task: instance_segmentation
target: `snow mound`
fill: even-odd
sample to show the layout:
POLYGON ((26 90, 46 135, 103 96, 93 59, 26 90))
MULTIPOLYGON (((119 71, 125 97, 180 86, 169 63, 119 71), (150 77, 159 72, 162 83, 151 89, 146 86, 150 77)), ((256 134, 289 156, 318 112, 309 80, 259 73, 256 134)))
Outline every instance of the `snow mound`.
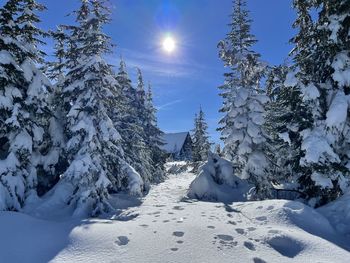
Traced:
POLYGON ((241 201, 246 200, 245 194, 249 187, 247 183, 234 175, 234 169, 232 163, 225 159, 218 156, 218 155, 210 153, 207 162, 199 168, 199 174, 191 184, 189 190, 187 194, 189 198, 211 201, 219 201, 224 202, 241 201))
POLYGON ((346 194, 335 201, 328 204, 318 209, 318 212, 324 215, 329 221, 332 224, 336 231, 340 233, 349 237, 350 237, 350 192, 346 193, 346 194))
MULTIPOLYGON (((329 246, 329 242, 343 249, 349 250, 350 246, 348 241, 345 236, 341 236, 337 233, 328 219, 324 215, 326 211, 331 211, 330 208, 324 210, 320 209, 316 210, 300 202, 295 201, 277 200, 268 200, 264 201, 244 203, 239 205, 237 211, 252 222, 260 226, 257 231, 261 240, 283 256, 293 258, 302 254, 310 254, 308 253, 318 254, 314 245, 315 236, 321 238, 322 242, 322 246, 329 246), (266 225, 270 226, 265 228, 266 225)), ((350 201, 348 196, 347 202, 350 201)), ((340 208, 340 203, 337 207, 340 208)), ((344 222, 347 222, 344 217, 344 222)))

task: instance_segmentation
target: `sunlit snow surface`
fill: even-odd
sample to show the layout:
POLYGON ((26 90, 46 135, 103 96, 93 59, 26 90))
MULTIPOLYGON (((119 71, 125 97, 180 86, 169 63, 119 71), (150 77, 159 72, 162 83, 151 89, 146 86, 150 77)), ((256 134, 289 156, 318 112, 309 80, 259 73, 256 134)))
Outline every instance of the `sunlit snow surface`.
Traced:
MULTIPOLYGON (((350 237, 343 236, 335 231, 327 219, 315 210, 296 202, 277 200, 228 204, 193 201, 185 198, 189 184, 194 180, 194 175, 188 172, 176 175, 172 175, 163 183, 153 187, 148 195, 142 200, 121 195, 114 196, 115 201, 121 206, 113 220, 102 219, 45 221, 20 213, 8 212, 0 212, 0 262, 118 262, 122 263, 207 262, 251 262, 255 263, 270 262, 348 262, 350 254, 345 248, 350 246, 350 237)), ((335 209, 333 205, 329 209, 335 209)))

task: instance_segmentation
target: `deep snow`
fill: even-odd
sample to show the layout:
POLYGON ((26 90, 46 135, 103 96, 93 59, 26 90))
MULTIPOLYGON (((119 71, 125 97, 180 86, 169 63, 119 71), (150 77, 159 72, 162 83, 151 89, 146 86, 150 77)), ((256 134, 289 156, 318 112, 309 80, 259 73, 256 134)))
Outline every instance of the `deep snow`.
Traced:
POLYGON ((184 198, 190 184, 196 176, 188 172, 170 176, 168 180, 153 187, 144 199, 122 195, 114 195, 114 201, 120 205, 117 215, 113 216, 113 220, 107 219, 92 219, 82 220, 62 219, 58 221, 37 219, 21 213, 0 212, 0 262, 108 262, 139 263, 190 262, 252 262, 256 263, 269 262, 348 262, 349 257, 350 237, 347 238, 334 230, 327 219, 317 211, 298 202, 275 200, 227 204, 210 202, 200 202, 184 198))

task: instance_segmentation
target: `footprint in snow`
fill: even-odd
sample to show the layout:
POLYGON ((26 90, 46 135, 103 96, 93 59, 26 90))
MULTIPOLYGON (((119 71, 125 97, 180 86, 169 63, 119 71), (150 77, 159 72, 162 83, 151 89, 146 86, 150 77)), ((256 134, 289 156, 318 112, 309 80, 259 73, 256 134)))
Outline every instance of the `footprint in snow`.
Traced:
POLYGON ((129 242, 129 238, 125 236, 119 236, 117 241, 115 241, 116 244, 120 246, 124 246, 128 244, 129 242))
POLYGON ((218 242, 219 243, 217 247, 220 251, 221 250, 224 248, 228 248, 228 249, 232 248, 238 244, 236 241, 232 241, 235 239, 232 236, 228 235, 221 234, 214 237, 214 241, 212 242, 214 245, 218 242))
POLYGON ((167 223, 171 221, 169 220, 163 220, 163 223, 167 223))
POLYGON ((256 258, 253 258, 254 263, 267 263, 267 262, 260 258, 254 257, 256 258))
POLYGON ((259 221, 266 221, 267 219, 267 217, 265 216, 262 216, 254 218, 259 221))
POLYGON ((148 228, 150 226, 146 224, 141 224, 143 225, 138 225, 145 228, 148 228))
POLYGON ((175 251, 174 252, 178 251, 178 248, 171 248, 171 251, 175 251))
POLYGON ((293 258, 303 251, 305 246, 302 243, 287 236, 276 236, 267 241, 268 244, 274 249, 282 255, 286 257, 293 258))
POLYGON ((245 247, 250 250, 255 251, 255 246, 252 242, 246 241, 245 240, 244 245, 245 247))
POLYGON ((240 228, 235 229, 236 232, 241 235, 244 235, 245 233, 244 229, 240 228))
POLYGON ((180 206, 175 206, 174 205, 173 210, 184 210, 184 208, 180 206))
POLYGON ((256 230, 256 228, 254 227, 250 227, 246 229, 251 232, 256 230))
POLYGON ((185 233, 181 231, 176 231, 172 233, 174 234, 173 235, 177 237, 183 237, 185 233))
POLYGON ((207 228, 211 229, 215 229, 215 226, 207 226, 207 228))
POLYGON ((233 237, 229 235, 220 234, 216 236, 218 238, 224 241, 232 241, 234 238, 233 237))
POLYGON ((183 242, 185 241, 179 240, 177 241, 176 242, 176 243, 181 244, 185 243, 183 242))

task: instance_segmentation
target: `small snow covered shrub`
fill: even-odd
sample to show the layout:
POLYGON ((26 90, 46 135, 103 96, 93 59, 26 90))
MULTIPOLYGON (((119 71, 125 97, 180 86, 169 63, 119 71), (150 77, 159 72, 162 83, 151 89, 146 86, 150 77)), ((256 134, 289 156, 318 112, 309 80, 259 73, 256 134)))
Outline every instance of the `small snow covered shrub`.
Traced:
POLYGON ((245 200, 244 193, 247 192, 249 185, 244 181, 234 175, 234 169, 232 163, 225 159, 220 157, 216 154, 210 153, 208 159, 206 163, 200 167, 200 171, 198 175, 195 180, 191 184, 188 193, 188 197, 202 200, 227 202, 234 201, 240 201, 245 200))
POLYGON ((122 169, 126 176, 129 194, 135 196, 142 196, 143 189, 144 185, 144 183, 139 173, 137 173, 135 169, 131 166, 129 164, 125 163, 122 169))

